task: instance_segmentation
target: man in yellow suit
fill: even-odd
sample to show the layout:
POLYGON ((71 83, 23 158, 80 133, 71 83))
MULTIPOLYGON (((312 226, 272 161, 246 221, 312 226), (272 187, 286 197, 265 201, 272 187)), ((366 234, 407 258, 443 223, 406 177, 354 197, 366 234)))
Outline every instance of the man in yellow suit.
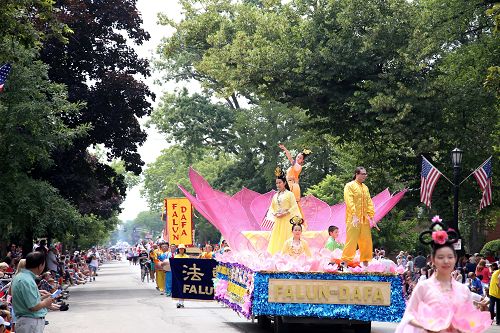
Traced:
POLYGON ((360 260, 366 266, 372 258, 373 254, 372 240, 370 224, 374 216, 374 206, 367 186, 363 184, 367 177, 367 173, 364 167, 357 167, 352 181, 346 184, 344 190, 344 198, 346 205, 346 240, 341 260, 348 264, 352 263, 357 247, 359 247, 360 253, 360 260))

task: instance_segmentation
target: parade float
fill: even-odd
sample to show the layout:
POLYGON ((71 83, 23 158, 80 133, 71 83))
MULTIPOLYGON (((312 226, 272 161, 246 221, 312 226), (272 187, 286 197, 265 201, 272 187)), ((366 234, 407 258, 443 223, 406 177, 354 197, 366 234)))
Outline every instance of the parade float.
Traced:
MULTIPOLYGON (((181 190, 197 211, 215 226, 230 245, 231 251, 216 256, 218 262, 214 284, 214 298, 248 319, 257 319, 259 324, 265 327, 273 321, 275 331, 281 331, 287 322, 296 322, 332 320, 356 327, 359 332, 370 332, 371 321, 398 322, 402 318, 405 308, 405 299, 403 294, 402 269, 388 259, 372 260, 365 268, 354 264, 350 267, 339 267, 338 263, 342 253, 339 249, 332 252, 323 248, 328 237, 327 228, 332 225, 338 227, 340 242, 346 239, 344 203, 331 206, 313 196, 301 197, 302 210, 307 223, 307 230, 302 235, 307 241, 313 253, 311 257, 294 258, 281 254, 270 255, 266 250, 271 231, 266 216, 274 191, 263 194, 244 188, 233 196, 213 189, 207 181, 194 170, 190 168, 189 177, 196 196, 180 186, 181 190)), ((374 226, 403 198, 405 190, 392 195, 387 189, 372 198, 375 207, 374 226)))

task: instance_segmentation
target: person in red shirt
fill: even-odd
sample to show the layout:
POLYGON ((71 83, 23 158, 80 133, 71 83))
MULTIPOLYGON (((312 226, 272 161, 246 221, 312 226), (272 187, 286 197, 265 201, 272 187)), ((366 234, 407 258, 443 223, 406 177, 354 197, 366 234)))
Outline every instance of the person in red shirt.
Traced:
POLYGON ((486 267, 486 260, 482 259, 481 259, 478 264, 476 268, 476 276, 480 277, 483 285, 483 289, 485 287, 487 288, 489 285, 491 274, 489 267, 486 267))

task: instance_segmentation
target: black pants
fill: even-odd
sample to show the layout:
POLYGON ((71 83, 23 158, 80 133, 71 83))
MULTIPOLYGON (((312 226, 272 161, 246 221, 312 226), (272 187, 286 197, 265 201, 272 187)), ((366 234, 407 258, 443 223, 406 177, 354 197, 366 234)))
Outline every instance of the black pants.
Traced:
POLYGON ((500 306, 500 298, 497 298, 490 295, 490 299, 489 310, 491 315, 491 319, 493 320, 495 315, 495 308, 496 310, 496 323, 499 324, 500 324, 500 312, 499 314, 500 306))

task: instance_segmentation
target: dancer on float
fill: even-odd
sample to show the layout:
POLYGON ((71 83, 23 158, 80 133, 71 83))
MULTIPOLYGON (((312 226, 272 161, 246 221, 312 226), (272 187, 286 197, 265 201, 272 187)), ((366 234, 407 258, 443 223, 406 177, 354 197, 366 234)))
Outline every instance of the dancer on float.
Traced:
POLYGON ((346 206, 346 240, 342 255, 342 261, 349 265, 352 264, 357 247, 359 247, 360 255, 360 260, 366 267, 373 256, 372 240, 370 223, 371 223, 375 213, 373 203, 367 186, 363 184, 367 177, 367 173, 364 167, 359 166, 355 169, 355 173, 352 181, 346 184, 344 190, 344 198, 346 206))
MULTIPOLYGON (((287 170, 286 175, 286 179, 290 190, 294 195, 302 217, 304 216, 300 203, 301 195, 301 191, 299 183, 299 177, 306 159, 312 152, 306 148, 302 152, 298 153, 295 160, 292 157, 290 153, 287 149, 283 144, 279 144, 279 147, 283 150, 291 165, 287 170)), ((304 229, 306 229, 307 223, 303 223, 304 229)))
POLYGON ((443 318, 442 313, 433 315, 441 318, 429 318, 429 314, 422 316, 419 307, 430 307, 435 313, 443 311, 447 312, 448 314, 453 313, 457 306, 462 307, 472 303, 471 293, 465 284, 456 281, 450 276, 453 270, 457 261, 457 255, 454 249, 453 245, 458 239, 457 233, 451 229, 448 229, 441 221, 439 217, 435 217, 430 229, 421 233, 420 240, 423 244, 431 246, 431 257, 432 263, 436 268, 436 272, 429 278, 423 281, 419 281, 412 293, 408 303, 402 320, 396 329, 396 333, 458 332, 460 331, 451 323, 451 318, 447 320, 443 318), (437 319, 442 322, 440 324, 437 319))
POLYGON ((270 254, 274 254, 282 250, 284 244, 288 237, 288 227, 290 219, 296 216, 302 218, 301 214, 293 193, 288 190, 287 187, 285 175, 279 167, 275 170, 277 193, 274 194, 268 213, 274 217, 274 224, 268 246, 267 250, 270 254))
POLYGON ((294 257, 298 257, 304 254, 307 256, 312 256, 307 242, 301 239, 303 219, 299 217, 294 217, 289 221, 292 225, 292 229, 293 237, 285 241, 283 248, 281 252, 284 254, 294 257))

